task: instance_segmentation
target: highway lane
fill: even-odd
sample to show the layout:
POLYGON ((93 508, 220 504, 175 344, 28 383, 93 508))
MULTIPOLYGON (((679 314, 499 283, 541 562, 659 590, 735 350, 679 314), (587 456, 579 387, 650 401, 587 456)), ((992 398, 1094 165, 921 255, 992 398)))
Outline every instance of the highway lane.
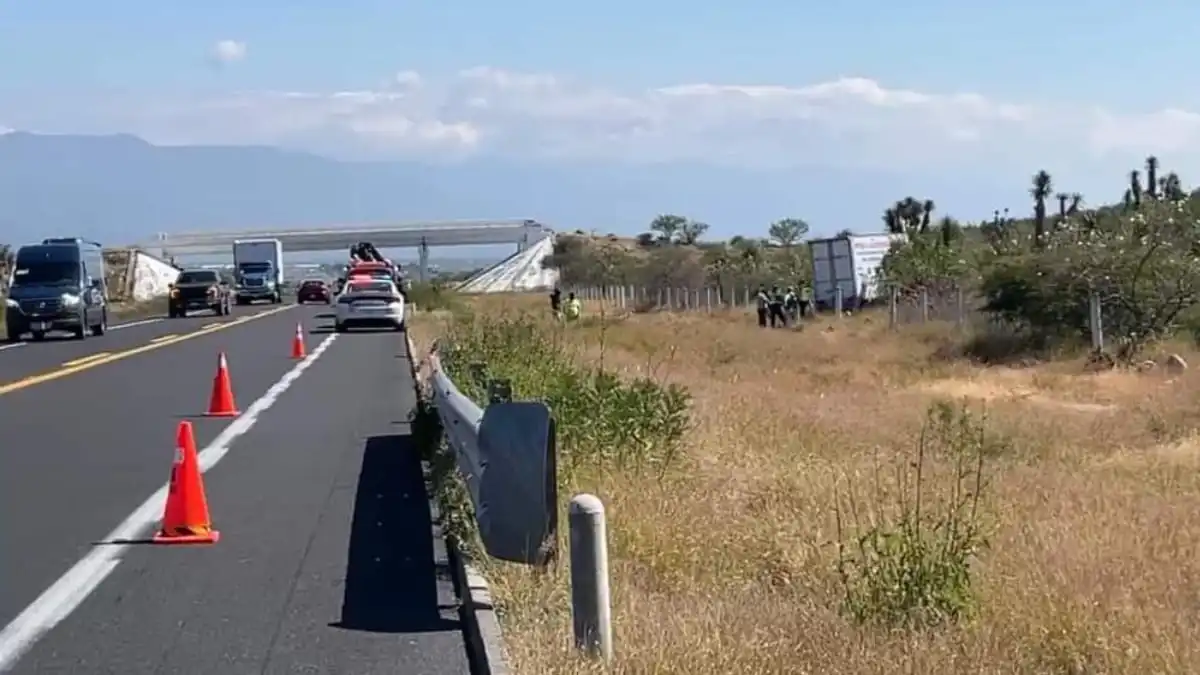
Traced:
POLYGON ((60 369, 80 366, 87 360, 143 347, 153 342, 168 340, 200 331, 217 324, 228 323, 281 308, 277 304, 234 307, 234 313, 227 317, 219 317, 206 313, 179 319, 146 319, 118 327, 114 326, 106 335, 80 341, 68 337, 49 336, 44 342, 25 342, 12 345, 0 345, 0 397, 15 382, 60 369))
MULTIPOLYGON (((434 566, 445 554, 432 531, 418 456, 411 444, 407 413, 416 404, 402 339, 393 333, 339 335, 229 449, 229 454, 206 474, 208 500, 222 541, 210 548, 122 546, 117 569, 18 662, 12 672, 211 673, 466 673, 468 669, 452 585, 434 566)), ((0 445, 0 621, 6 623, 82 556, 166 479, 178 416, 202 408, 211 382, 215 348, 226 347, 243 411, 295 364, 287 358, 287 340, 298 317, 313 325, 324 308, 314 307, 262 319, 110 365, 47 384, 7 395, 0 406, 0 430, 14 423, 22 436, 46 426, 25 420, 41 402, 95 400, 113 378, 125 379, 127 395, 112 398, 86 421, 99 430, 89 442, 81 423, 59 432, 36 453, 14 453, 8 444, 0 445), (153 376, 174 371, 175 385, 155 388, 153 376)), ((198 445, 205 447, 225 425, 217 420, 197 421, 198 445)), ((328 335, 309 335, 310 350, 328 335)))
MULTIPOLYGON (((259 397, 293 365, 288 356, 295 322, 305 318, 299 310, 292 310, 0 395, 0 624, 6 623, 85 552, 93 540, 104 535, 167 478, 177 421, 205 412, 219 351, 226 350, 239 405, 259 397)), ((196 421, 197 443, 207 444, 229 421, 200 419, 196 421)))

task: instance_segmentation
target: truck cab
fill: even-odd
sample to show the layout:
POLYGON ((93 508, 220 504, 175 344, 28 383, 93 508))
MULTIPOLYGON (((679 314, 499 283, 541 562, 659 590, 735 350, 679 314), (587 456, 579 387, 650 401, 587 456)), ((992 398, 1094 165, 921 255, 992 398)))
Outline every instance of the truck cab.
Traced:
POLYGON ((282 303, 282 290, 277 282, 277 273, 272 262, 264 261, 262 262, 245 262, 238 265, 236 269, 237 284, 236 289, 236 302, 240 305, 246 305, 258 300, 267 300, 274 304, 282 303))
POLYGON ((76 238, 45 239, 41 244, 23 246, 16 253, 6 303, 5 320, 8 341, 19 341, 27 332, 35 340, 42 340, 50 331, 65 331, 82 340, 90 334, 96 336, 104 335, 108 326, 108 300, 101 244, 76 238))

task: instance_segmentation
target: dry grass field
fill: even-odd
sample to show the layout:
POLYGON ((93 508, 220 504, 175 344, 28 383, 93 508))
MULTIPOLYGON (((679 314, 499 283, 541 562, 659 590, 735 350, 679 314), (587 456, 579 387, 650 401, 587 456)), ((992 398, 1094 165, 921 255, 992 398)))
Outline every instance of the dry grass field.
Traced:
MULTIPOLYGON (((1018 369, 986 368, 940 356, 956 337, 948 327, 926 325, 891 334, 879 318, 821 319, 798 330, 762 330, 745 314, 655 314, 597 317, 593 306, 588 317, 563 332, 582 360, 627 376, 646 375, 687 386, 695 400, 683 464, 661 476, 606 471, 578 474, 569 490, 595 492, 609 508, 617 660, 609 672, 766 674, 1191 673, 1200 668, 1200 403, 1200 373, 1087 373, 1079 360, 1018 369), (846 610, 847 589, 837 560, 858 551, 857 538, 876 523, 895 532, 914 505, 918 486, 925 519, 958 512, 954 504, 967 505, 986 540, 973 557, 961 604, 969 610, 955 621, 911 626, 856 621, 846 610), (941 400, 965 403, 974 421, 921 438, 930 407, 941 400)), ((567 570, 544 577, 514 566, 488 565, 486 570, 500 604, 511 658, 520 675, 602 672, 571 654, 567 570)), ((511 312, 527 306, 544 313, 544 298, 473 300, 479 312, 511 312)), ((414 320, 413 335, 426 347, 445 317, 432 314, 414 320)), ((848 572, 888 581, 886 556, 848 572)), ((911 574, 955 574, 919 564, 900 580, 912 584, 911 574)), ((897 590, 876 588, 867 605, 897 590)), ((928 541, 954 542, 934 531, 928 541)))

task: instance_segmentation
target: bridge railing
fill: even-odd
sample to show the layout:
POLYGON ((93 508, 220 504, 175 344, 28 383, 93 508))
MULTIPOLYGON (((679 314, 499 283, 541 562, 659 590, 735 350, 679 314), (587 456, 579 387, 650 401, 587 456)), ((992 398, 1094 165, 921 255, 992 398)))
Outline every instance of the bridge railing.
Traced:
POLYGON ((537 401, 511 401, 511 386, 504 382, 487 382, 488 404, 483 408, 464 393, 450 378, 443 366, 442 358, 453 358, 453 345, 438 343, 429 356, 429 393, 440 419, 446 442, 453 453, 471 500, 481 542, 488 555, 502 560, 538 566, 546 565, 554 556, 558 527, 556 433, 554 419, 547 404, 537 401))

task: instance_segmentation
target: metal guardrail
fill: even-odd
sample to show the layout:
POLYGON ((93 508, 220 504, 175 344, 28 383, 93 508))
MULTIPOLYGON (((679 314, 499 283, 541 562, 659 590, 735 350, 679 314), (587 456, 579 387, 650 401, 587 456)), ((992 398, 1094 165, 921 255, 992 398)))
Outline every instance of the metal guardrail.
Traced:
POLYGON ((439 354, 445 347, 436 344, 429 357, 431 391, 447 442, 454 453, 473 505, 481 541, 487 554, 499 559, 542 567, 555 558, 558 527, 556 437, 554 418, 546 404, 538 401, 510 401, 503 382, 489 388, 490 403, 483 409, 461 391, 443 370, 439 354))

